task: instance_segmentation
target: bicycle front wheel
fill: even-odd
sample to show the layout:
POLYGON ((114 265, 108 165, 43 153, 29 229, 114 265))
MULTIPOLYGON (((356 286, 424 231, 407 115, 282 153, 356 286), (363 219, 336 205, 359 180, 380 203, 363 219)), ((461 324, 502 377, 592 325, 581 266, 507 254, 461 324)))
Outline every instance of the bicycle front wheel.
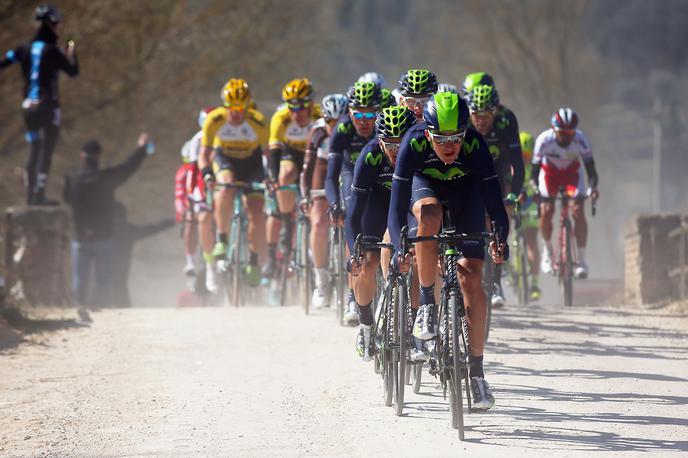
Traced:
POLYGON ((562 251, 563 261, 560 265, 561 271, 560 282, 564 306, 569 307, 573 306, 573 260, 572 237, 572 232, 570 222, 565 220, 562 226, 562 234, 563 246, 561 247, 562 251))
POLYGON ((404 394, 407 377, 407 367, 409 344, 408 346, 409 332, 409 311, 406 285, 404 281, 399 281, 397 288, 397 302, 396 306, 397 314, 398 358, 397 388, 396 395, 396 415, 401 416, 403 412, 404 402, 404 394))
POLYGON ((461 316, 459 310, 460 305, 458 292, 454 287, 448 291, 448 305, 450 310, 451 322, 451 339, 452 361, 452 369, 450 373, 450 388, 449 392, 452 427, 458 430, 460 440, 464 440, 463 396, 461 382, 462 370, 465 366, 462 358, 462 354, 460 342, 460 337, 463 333, 461 316))
POLYGON ((311 263, 309 257, 309 224, 307 219, 299 225, 298 255, 299 259, 298 265, 300 273, 302 277, 302 289, 304 313, 308 315, 310 306, 312 287, 312 280, 311 263))

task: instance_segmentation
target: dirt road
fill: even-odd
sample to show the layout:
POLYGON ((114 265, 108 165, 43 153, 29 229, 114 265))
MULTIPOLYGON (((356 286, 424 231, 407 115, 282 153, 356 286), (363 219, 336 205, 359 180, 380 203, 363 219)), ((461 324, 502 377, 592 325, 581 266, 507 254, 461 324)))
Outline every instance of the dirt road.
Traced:
POLYGON ((656 312, 613 308, 576 308, 564 311, 557 307, 531 306, 527 310, 515 306, 499 312, 486 357, 486 370, 498 404, 488 414, 466 416, 466 441, 462 443, 449 425, 448 404, 442 399, 437 381, 426 375, 420 396, 407 392, 407 414, 399 419, 382 402, 382 386, 371 365, 357 361, 353 351, 354 330, 337 326, 329 311, 306 317, 296 307, 137 309, 98 312, 91 326, 50 333, 39 343, 28 343, 0 354, 0 456, 143 456, 300 456, 304 455, 375 456, 459 456, 469 451, 470 456, 588 456, 592 451, 615 455, 666 456, 688 451, 688 322, 682 316, 656 312))

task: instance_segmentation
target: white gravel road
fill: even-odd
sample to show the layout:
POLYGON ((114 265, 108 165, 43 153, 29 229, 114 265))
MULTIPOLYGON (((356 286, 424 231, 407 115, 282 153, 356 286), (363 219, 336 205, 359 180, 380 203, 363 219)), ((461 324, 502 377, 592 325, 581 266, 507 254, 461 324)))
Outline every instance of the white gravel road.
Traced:
POLYGON ((329 311, 305 317, 297 307, 115 309, 95 314, 92 326, 57 331, 0 353, 0 456, 467 456, 587 456, 596 451, 612 456, 640 455, 645 456, 676 455, 688 452, 688 321, 683 315, 627 308, 576 307, 570 310, 544 306, 512 307, 499 312, 486 355, 486 371, 498 404, 490 413, 467 415, 466 441, 461 443, 449 424, 448 404, 442 398, 437 381, 426 375, 420 396, 407 392, 407 414, 399 419, 382 403, 382 386, 371 365, 356 360, 353 347, 354 329, 338 327, 329 311))

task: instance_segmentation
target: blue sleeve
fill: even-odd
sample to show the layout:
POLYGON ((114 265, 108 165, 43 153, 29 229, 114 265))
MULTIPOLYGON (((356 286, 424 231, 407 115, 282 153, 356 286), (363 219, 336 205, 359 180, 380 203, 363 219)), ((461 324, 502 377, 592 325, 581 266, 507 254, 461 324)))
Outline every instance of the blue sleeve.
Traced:
POLYGON ((4 68, 20 60, 20 50, 18 47, 17 49, 13 49, 6 52, 3 59, 0 62, 0 69, 4 68))
POLYGON ((327 175, 325 185, 326 194, 329 205, 340 205, 339 184, 339 180, 342 166, 343 156, 343 152, 341 146, 344 134, 335 129, 329 140, 328 153, 328 158, 327 175))
MULTIPOLYGON (((351 189, 351 199, 347 210, 345 234, 350 251, 353 251, 353 246, 357 237, 362 231, 362 221, 371 187, 374 182, 378 172, 379 167, 367 163, 368 155, 378 160, 376 153, 371 150, 367 145, 356 161, 351 189)), ((382 152, 376 152, 381 155, 382 152)), ((382 157, 379 157, 381 163, 382 157)))
POLYGON ((518 123, 514 114, 510 110, 507 114, 508 120, 509 120, 505 134, 508 147, 508 151, 507 152, 509 161, 512 168, 512 174, 511 187, 510 191, 516 194, 520 194, 523 188, 525 172, 520 142, 518 123))
POLYGON ((402 227, 407 225, 407 216, 411 200, 412 188, 412 179, 415 171, 419 169, 423 163, 426 153, 425 151, 421 152, 415 151, 411 146, 410 140, 416 140, 414 136, 407 135, 413 132, 411 130, 404 138, 398 154, 392 184, 391 197, 388 218, 388 227, 392 243, 398 251, 400 247, 400 235, 402 227))
POLYGON ((476 178, 480 180, 480 191, 482 195, 483 201, 490 219, 495 221, 502 240, 506 241, 509 231, 509 223, 507 213, 505 209, 498 177, 494 166, 494 162, 487 146, 482 137, 478 135, 479 143, 479 147, 477 153, 472 156, 474 163, 474 167, 476 178))

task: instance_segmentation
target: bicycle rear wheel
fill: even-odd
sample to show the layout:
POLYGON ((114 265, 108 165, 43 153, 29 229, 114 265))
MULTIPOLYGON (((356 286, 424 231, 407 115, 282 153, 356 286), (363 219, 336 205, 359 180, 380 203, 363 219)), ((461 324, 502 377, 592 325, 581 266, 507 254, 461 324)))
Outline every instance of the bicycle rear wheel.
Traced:
POLYGON ((301 277, 302 296, 303 295, 302 301, 304 309, 304 313, 308 315, 310 306, 312 287, 312 274, 311 263, 309 257, 309 222, 306 218, 302 219, 298 229, 299 235, 297 244, 299 245, 297 250, 298 258, 298 262, 297 263, 301 277))
POLYGON ((344 267, 345 263, 345 253, 343 231, 339 228, 335 228, 334 242, 335 246, 335 256, 333 259, 335 263, 335 289, 334 287, 337 318, 341 326, 344 325, 343 318, 346 305, 347 281, 346 271, 344 267))
POLYGON ((529 267, 525 237, 522 231, 519 235, 519 263, 520 265, 518 282, 519 300, 520 305, 527 305, 529 298, 528 271, 529 267))
POLYGON ((412 373, 411 377, 412 383, 412 389, 413 393, 418 394, 420 391, 421 382, 422 378, 422 373, 423 365, 422 363, 418 363, 412 366, 412 373))
POLYGON ((398 348, 398 363, 396 401, 396 415, 400 417, 403 413, 404 401, 404 394, 407 377, 408 346, 409 332, 409 316, 407 292, 405 282, 399 281, 397 285, 397 302, 396 306, 397 314, 397 326, 398 348))
POLYGON ((563 261, 560 265, 561 271, 560 282, 564 306, 571 307, 573 302, 573 255, 571 235, 571 226, 569 220, 564 220, 562 227, 562 241, 563 245, 561 246, 563 261))
POLYGON ((241 217, 233 217, 230 241, 230 259, 229 257, 230 267, 231 297, 228 297, 230 304, 239 307, 242 301, 242 296, 240 291, 241 287, 240 280, 241 280, 242 256, 242 251, 244 247, 242 226, 242 221, 241 217))

